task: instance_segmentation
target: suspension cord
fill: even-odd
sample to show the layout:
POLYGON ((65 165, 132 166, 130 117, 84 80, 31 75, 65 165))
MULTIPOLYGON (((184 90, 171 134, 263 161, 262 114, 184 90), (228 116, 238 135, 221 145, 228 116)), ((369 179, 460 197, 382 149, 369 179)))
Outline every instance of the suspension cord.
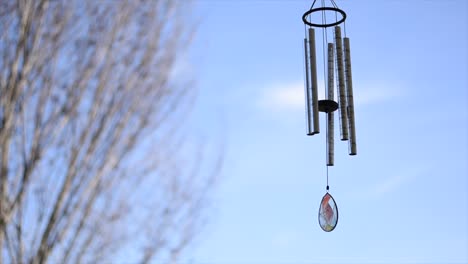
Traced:
POLYGON ((343 25, 344 23, 344 36, 346 39, 346 21, 344 21, 343 25))
MULTIPOLYGON (((334 0, 331 0, 331 2, 334 7, 334 8, 338 8, 338 7, 334 0)), ((336 23, 338 21, 337 16, 337 12, 335 12, 336 23)))
POLYGON ((314 0, 310 8, 311 9, 312 9, 316 2, 316 0, 314 0))
MULTIPOLYGON (((322 28, 322 33, 323 63, 324 84, 325 92, 325 99, 329 99, 328 96, 328 89, 333 89, 329 87, 328 88, 327 79, 326 55, 327 53, 325 49, 326 44, 328 43, 327 30, 326 28, 322 28)), ((325 158, 326 162, 328 158, 328 144, 329 146, 328 137, 328 119, 327 117, 326 136, 326 160, 325 158)), ((322 10, 322 24, 326 24, 326 12, 322 10)), ((327 193, 329 189, 328 178, 328 164, 326 164, 327 188, 326 186, 327 191, 327 193)), ((325 7, 325 0, 322 0, 322 7, 325 7)))
POLYGON ((327 183, 326 187, 327 193, 329 190, 329 173, 328 175, 329 168, 328 167, 330 166, 326 166, 326 171, 327 183))
MULTIPOLYGON (((327 94, 327 84, 326 79, 327 81, 326 74, 326 61, 325 56, 326 58, 325 45, 327 44, 325 44, 327 40, 326 39, 326 28, 322 28, 322 46, 323 54, 323 67, 324 81, 325 97, 327 94)), ((324 24, 326 23, 325 16, 325 11, 322 11, 322 24, 324 24)), ((322 0, 322 6, 324 6, 324 0, 322 0)))

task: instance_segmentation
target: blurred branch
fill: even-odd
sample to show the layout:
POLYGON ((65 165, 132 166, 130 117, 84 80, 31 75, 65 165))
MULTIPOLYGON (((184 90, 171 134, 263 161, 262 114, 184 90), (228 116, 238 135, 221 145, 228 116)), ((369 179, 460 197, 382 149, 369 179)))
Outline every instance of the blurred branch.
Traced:
POLYGON ((156 257, 163 256, 175 260, 192 241, 200 227, 209 193, 219 172, 219 168, 203 155, 205 147, 201 145, 193 146, 178 133, 189 113, 195 90, 191 83, 173 79, 172 73, 181 53, 192 40, 194 29, 186 25, 189 2, 180 0, 161 0, 102 2, 88 1, 7 0, 0 3, 0 20, 2 24, 0 51, 0 244, 1 262, 16 263, 94 263, 115 258, 118 252, 142 250, 133 254, 143 263, 148 263, 156 257))

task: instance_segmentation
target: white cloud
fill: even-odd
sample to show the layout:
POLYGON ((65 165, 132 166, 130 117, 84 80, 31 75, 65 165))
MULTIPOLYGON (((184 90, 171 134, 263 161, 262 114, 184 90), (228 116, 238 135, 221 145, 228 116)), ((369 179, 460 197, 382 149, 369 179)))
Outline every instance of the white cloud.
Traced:
POLYGON ((355 88, 353 87, 355 105, 362 106, 370 105, 372 104, 379 103, 391 100, 402 95, 401 89, 398 88, 402 86, 396 85, 380 84, 364 83, 361 87, 355 88), (389 86, 393 86, 393 88, 389 86))
MULTIPOLYGON (((304 86, 303 82, 298 81, 296 82, 271 85, 262 91, 259 101, 260 106, 270 111, 295 111, 299 110, 303 111, 305 108, 305 103, 304 86)), ((402 95, 401 85, 368 83, 363 83, 362 85, 354 87, 354 101, 356 106, 364 106, 387 101, 402 95)), ((319 83, 319 87, 318 91, 319 95, 319 99, 325 98, 324 83, 322 79, 319 83)))
POLYGON ((415 175, 400 172, 400 173, 394 175, 375 185, 373 190, 371 192, 372 196, 382 196, 386 194, 390 193, 397 189, 400 186, 404 185, 404 183, 409 181, 415 175))
MULTIPOLYGON (((287 83, 278 85, 272 85, 263 90, 260 97, 259 102, 260 106, 269 110, 282 111, 290 111, 301 110, 305 109, 305 105, 304 86, 303 82, 295 82, 291 83, 287 83)), ((319 84, 319 98, 323 98, 324 93, 323 84, 321 87, 319 84)))
POLYGON ((409 183, 414 179, 421 176, 429 170, 425 164, 420 166, 416 166, 412 168, 408 168, 403 171, 396 172, 392 176, 388 177, 382 181, 375 184, 373 188, 369 191, 367 196, 372 198, 376 198, 384 196, 390 194, 394 192, 401 187, 409 183))

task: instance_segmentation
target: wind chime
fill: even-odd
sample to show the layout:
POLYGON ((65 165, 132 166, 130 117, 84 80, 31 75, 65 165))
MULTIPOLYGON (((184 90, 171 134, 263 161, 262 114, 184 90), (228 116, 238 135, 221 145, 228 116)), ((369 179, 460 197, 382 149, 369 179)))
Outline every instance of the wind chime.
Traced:
POLYGON ((335 201, 329 192, 328 175, 328 166, 334 166, 334 112, 338 109, 339 116, 341 140, 349 142, 349 155, 357 155, 352 81, 350 47, 350 42, 346 34, 346 13, 337 6, 334 0, 329 0, 331 6, 326 6, 325 0, 321 1, 322 6, 314 8, 316 0, 314 0, 311 8, 301 16, 305 26, 304 50, 305 62, 305 86, 307 129, 307 135, 312 136, 320 133, 319 112, 326 113, 326 146, 327 158, 326 162, 327 180, 326 193, 321 200, 318 217, 321 228, 327 232, 334 230, 338 221, 338 209, 335 201), (317 59, 316 44, 316 29, 322 28, 322 37, 323 67, 325 94, 326 98, 319 100, 318 95, 317 59), (338 103, 335 100, 335 79, 336 77, 337 97, 338 103), (344 28, 344 38, 342 38, 342 24, 344 28), (317 14, 321 20, 317 22, 317 14), (330 43, 328 35, 332 35, 330 43))

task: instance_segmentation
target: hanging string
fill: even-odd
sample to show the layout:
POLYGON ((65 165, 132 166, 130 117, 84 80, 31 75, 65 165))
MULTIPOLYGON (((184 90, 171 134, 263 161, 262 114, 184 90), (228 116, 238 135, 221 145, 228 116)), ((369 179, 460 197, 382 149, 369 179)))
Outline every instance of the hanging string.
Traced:
POLYGON ((329 170, 329 166, 326 166, 326 173, 327 183, 326 187, 327 193, 329 190, 329 176, 328 172, 329 170))
POLYGON ((315 4, 316 0, 314 0, 310 8, 311 10, 315 4))
POLYGON ((343 25, 344 23, 344 37, 346 37, 346 21, 344 21, 343 25))
MULTIPOLYGON (((323 58, 323 65, 324 83, 325 95, 327 95, 326 70, 326 63, 325 54, 326 56, 325 48, 326 36, 325 31, 326 33, 326 28, 322 28, 322 46, 323 54, 322 52, 323 58)), ((324 24, 326 23, 325 16, 325 12, 323 9, 322 14, 322 24, 324 24)), ((322 0, 322 8, 325 5, 324 0, 322 0)))
MULTIPOLYGON (((331 2, 334 7, 334 8, 338 8, 338 7, 334 0, 331 0, 331 2)), ((335 12, 335 17, 336 21, 335 22, 339 21, 338 20, 337 16, 337 12, 335 12)))
MULTIPOLYGON (((328 42, 327 32, 327 28, 322 28, 322 44, 323 54, 322 52, 323 58, 323 67, 324 81, 325 99, 328 99, 328 94, 327 92, 330 87, 328 87, 327 80, 326 58, 327 51, 326 53, 325 48, 325 47, 328 42)), ((327 160, 328 156, 328 143, 329 145, 328 138, 328 119, 327 117, 326 136, 326 159, 324 160, 327 160)), ((326 24, 326 13, 324 9, 322 12, 322 24, 326 24)), ((326 171, 327 183, 326 187, 327 193, 329 189, 328 178, 328 164, 326 164, 326 171)), ((322 7, 325 7, 325 0, 322 0, 322 7)))
MULTIPOLYGON (((328 43, 327 30, 328 32, 327 28, 323 28, 325 29, 325 33, 326 43, 328 43)), ((325 25, 327 23, 326 14, 326 12, 324 12, 324 19, 325 25)))

